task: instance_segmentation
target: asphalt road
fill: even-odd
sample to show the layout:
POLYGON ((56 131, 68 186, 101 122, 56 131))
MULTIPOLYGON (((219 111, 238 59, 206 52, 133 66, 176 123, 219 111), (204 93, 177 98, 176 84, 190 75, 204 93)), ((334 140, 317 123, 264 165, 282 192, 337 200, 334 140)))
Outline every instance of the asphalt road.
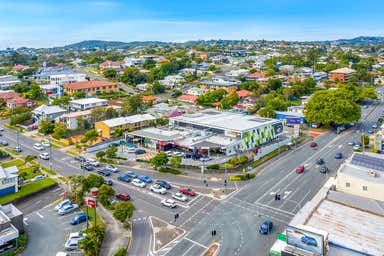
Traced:
POLYGON ((314 196, 329 176, 334 175, 340 165, 352 152, 352 147, 347 144, 351 141, 360 141, 360 131, 370 129, 383 112, 384 106, 382 102, 376 107, 362 108, 363 115, 359 129, 348 130, 338 135, 333 132, 328 133, 315 139, 319 146, 316 150, 311 149, 308 144, 303 145, 289 154, 267 166, 259 176, 229 198, 225 200, 202 218, 192 228, 174 247, 169 250, 162 252, 158 255, 183 255, 199 255, 215 241, 219 241, 220 245, 219 255, 262 255, 266 255, 275 239, 275 234, 282 231, 299 209, 314 196), (261 235, 257 232, 260 225, 267 218, 275 224, 272 234, 266 235, 261 235), (316 159, 320 157, 324 159, 327 166, 331 170, 326 174, 321 174, 315 163, 316 159), (295 174, 295 168, 299 165, 305 165, 305 173, 295 174), (335 159, 336 152, 340 152, 344 155, 344 159, 335 159), (274 197, 275 193, 281 194, 281 201, 275 201, 274 197), (211 234, 212 229, 217 229, 217 235, 213 238, 211 234))

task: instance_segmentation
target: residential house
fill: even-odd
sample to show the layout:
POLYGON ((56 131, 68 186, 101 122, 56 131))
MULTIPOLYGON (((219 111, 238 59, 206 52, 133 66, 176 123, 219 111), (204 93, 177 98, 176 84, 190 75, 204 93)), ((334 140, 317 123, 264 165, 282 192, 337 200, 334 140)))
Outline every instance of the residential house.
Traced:
POLYGON ((97 107, 107 106, 108 104, 108 100, 95 98, 87 98, 83 99, 73 100, 69 102, 69 109, 72 111, 81 111, 91 109, 97 107))
POLYGON ((236 92, 240 99, 241 98, 242 98, 250 96, 254 94, 253 92, 243 89, 243 90, 236 91, 236 92))
POLYGON ((286 74, 290 74, 293 73, 295 66, 293 65, 281 65, 279 68, 279 72, 286 74))
POLYGON ((204 91, 202 89, 195 87, 193 87, 189 89, 185 92, 185 94, 190 95, 198 96, 204 94, 204 91))
POLYGON ((95 128, 100 134, 104 138, 110 139, 118 128, 122 129, 124 131, 131 131, 141 129, 150 126, 152 121, 156 120, 156 118, 149 114, 137 114, 139 115, 134 115, 126 117, 120 117, 103 121, 97 122, 95 124, 95 128))
POLYGON ((46 119, 51 120, 49 121, 54 122, 56 118, 66 113, 68 111, 67 110, 55 105, 52 106, 42 105, 32 110, 33 118, 34 122, 39 123, 43 120, 46 119))
POLYGON ((18 65, 14 65, 12 68, 12 72, 19 72, 25 70, 29 68, 30 67, 26 65, 16 64, 18 65))
POLYGON ((348 68, 341 68, 329 72, 329 79, 332 80, 336 81, 336 80, 343 83, 349 82, 351 78, 356 72, 356 70, 348 68))
POLYGON ((253 81, 258 81, 262 82, 266 80, 265 77, 265 73, 263 72, 256 72, 249 74, 246 78, 246 80, 253 81))
POLYGON ((21 82, 20 79, 14 76, 10 75, 6 75, 4 76, 0 76, 0 89, 2 90, 6 89, 10 89, 15 85, 20 83, 21 82))
POLYGON ((303 67, 298 70, 299 76, 301 78, 309 78, 313 76, 313 69, 308 67, 303 67))
POLYGON ((141 58, 129 57, 125 57, 124 60, 124 66, 129 67, 135 67, 143 65, 145 61, 145 59, 141 58))
POLYGON ((141 91, 145 91, 149 88, 150 84, 146 83, 144 83, 136 85, 136 89, 140 90, 141 91))
POLYGON ((7 108, 12 109, 10 110, 17 108, 31 108, 37 105, 37 103, 36 102, 29 99, 21 98, 22 97, 18 97, 16 98, 8 99, 6 102, 6 104, 7 108))
POLYGON ((35 74, 34 76, 36 81, 45 84, 55 84, 61 86, 65 85, 66 84, 84 81, 86 81, 87 74, 83 72, 71 69, 70 67, 64 66, 56 66, 52 67, 43 67, 38 70, 35 74))
POLYGON ((245 69, 235 69, 237 70, 232 70, 228 72, 225 73, 226 76, 231 77, 238 77, 242 76, 244 77, 248 75, 249 74, 249 70, 245 69))
POLYGON ((113 69, 117 71, 122 71, 124 68, 124 63, 120 61, 112 61, 108 60, 104 62, 100 64, 99 63, 99 68, 102 72, 103 71, 107 69, 113 69))
POLYGON ((71 112, 57 117, 55 120, 57 122, 66 124, 67 128, 70 129, 74 130, 78 128, 78 122, 79 118, 81 118, 85 120, 91 120, 91 110, 85 110, 83 111, 71 112))
POLYGON ((15 166, 4 168, 0 166, 0 196, 3 196, 11 194, 18 192, 18 168, 15 166))
POLYGON ((72 95, 79 92, 83 92, 87 95, 94 95, 97 93, 104 93, 117 92, 119 89, 117 84, 113 82, 102 81, 98 81, 94 80, 92 81, 88 81, 80 82, 65 84, 64 87, 64 92, 70 95, 72 95))
POLYGON ((142 95, 142 100, 145 105, 145 103, 152 104, 158 99, 154 96, 152 95, 151 95, 144 95, 143 97, 142 95))
POLYGON ((182 96, 178 97, 178 101, 188 103, 194 104, 197 100, 198 96, 194 95, 190 95, 184 94, 185 95, 180 95, 182 96))
POLYGON ((328 73, 326 72, 314 72, 312 76, 313 79, 317 82, 319 82, 327 78, 328 77, 328 73))
POLYGON ((213 90, 223 88, 228 90, 229 91, 235 89, 237 89, 237 87, 240 83, 240 81, 236 79, 231 78, 224 76, 214 76, 206 78, 200 80, 201 87, 204 91, 208 90, 213 90))
POLYGON ((6 100, 11 99, 19 97, 19 94, 15 92, 12 90, 3 90, 5 91, 0 91, 0 101, 2 100, 4 101, 8 101, 6 100))
POLYGON ((182 76, 178 75, 168 75, 170 76, 166 76, 163 80, 159 80, 159 83, 169 89, 172 89, 178 85, 179 85, 185 82, 185 80, 182 76))

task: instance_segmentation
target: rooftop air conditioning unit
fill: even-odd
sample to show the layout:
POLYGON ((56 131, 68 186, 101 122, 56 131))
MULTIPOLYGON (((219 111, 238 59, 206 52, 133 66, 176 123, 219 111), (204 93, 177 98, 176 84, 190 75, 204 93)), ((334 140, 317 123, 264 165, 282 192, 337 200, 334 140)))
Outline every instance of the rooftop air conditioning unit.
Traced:
POLYGON ((372 170, 367 172, 369 173, 368 174, 373 177, 376 177, 376 172, 372 170))

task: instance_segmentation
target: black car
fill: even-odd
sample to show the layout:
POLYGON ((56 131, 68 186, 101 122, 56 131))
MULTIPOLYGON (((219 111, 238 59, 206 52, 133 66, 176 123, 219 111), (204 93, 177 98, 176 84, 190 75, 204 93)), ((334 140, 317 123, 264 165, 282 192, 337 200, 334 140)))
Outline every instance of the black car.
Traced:
POLYGON ((102 175, 105 176, 110 176, 111 173, 109 173, 111 172, 106 169, 99 169, 97 172, 102 175))
POLYGON ((142 149, 138 149, 135 151, 135 155, 136 153, 137 155, 146 153, 146 151, 142 149))
POLYGON ((74 159, 81 162, 85 162, 87 160, 82 156, 76 156, 74 159))
POLYGON ((321 158, 320 158, 316 160, 316 164, 319 165, 320 165, 324 164, 324 160, 321 158))
POLYGON ((93 171, 94 167, 90 164, 89 163, 86 163, 80 167, 88 171, 93 171))
POLYGON ((171 185, 167 182, 163 180, 156 180, 156 183, 154 184, 157 184, 166 189, 171 189, 171 185))
POLYGON ((327 173, 328 171, 328 169, 325 165, 320 168, 320 173, 327 173))

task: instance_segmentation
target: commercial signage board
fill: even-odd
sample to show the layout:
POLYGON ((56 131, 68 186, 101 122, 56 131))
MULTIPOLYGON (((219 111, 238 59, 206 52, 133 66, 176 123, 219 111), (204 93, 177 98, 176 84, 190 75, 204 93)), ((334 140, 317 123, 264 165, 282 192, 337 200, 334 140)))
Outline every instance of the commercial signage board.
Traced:
POLYGON ((306 251, 313 253, 317 256, 324 256, 324 237, 322 234, 318 234, 313 232, 296 227, 292 226, 287 226, 286 230, 286 234, 287 244, 293 246, 297 247, 306 251))
POLYGON ((286 117, 286 124, 289 125, 301 124, 301 119, 299 118, 288 117, 287 119, 286 117))

